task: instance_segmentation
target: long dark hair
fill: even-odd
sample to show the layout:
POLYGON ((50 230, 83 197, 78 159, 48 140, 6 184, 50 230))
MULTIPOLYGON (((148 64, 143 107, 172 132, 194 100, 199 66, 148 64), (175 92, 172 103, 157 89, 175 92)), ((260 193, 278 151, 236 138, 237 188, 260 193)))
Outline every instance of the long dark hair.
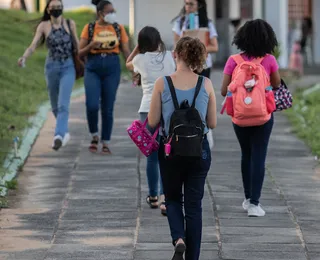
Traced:
MULTIPOLYGON (((55 1, 53 0, 48 0, 48 1, 45 7, 42 17, 38 20, 37 19, 37 24, 35 30, 36 30, 38 26, 39 26, 41 22, 48 21, 51 19, 50 15, 48 11, 49 6, 52 1, 55 1)), ((40 40, 40 45, 43 45, 45 41, 45 37, 43 34, 40 40)), ((62 5, 62 0, 57 0, 60 1, 62 5)))
MULTIPOLYGON (((202 28, 207 28, 208 26, 209 21, 207 11, 207 5, 206 0, 197 0, 198 6, 199 23, 199 27, 202 28)), ((174 18, 173 18, 171 22, 173 22, 178 18, 180 17, 180 29, 182 29, 184 23, 186 18, 186 13, 185 6, 183 6, 183 7, 178 15, 174 18)))
POLYGON ((162 62, 165 56, 166 52, 166 47, 164 43, 161 38, 161 36, 158 30, 154 27, 148 26, 146 26, 139 32, 138 37, 138 41, 139 51, 142 55, 143 54, 147 52, 154 52, 158 50, 163 57, 161 62, 162 62))
MULTIPOLYGON (((48 0, 48 1, 45 7, 44 11, 43 16, 42 16, 40 21, 39 24, 44 21, 47 21, 51 19, 50 14, 48 12, 48 8, 51 2, 55 0, 48 0)), ((63 4, 62 1, 63 0, 57 0, 61 2, 61 4, 63 4)))

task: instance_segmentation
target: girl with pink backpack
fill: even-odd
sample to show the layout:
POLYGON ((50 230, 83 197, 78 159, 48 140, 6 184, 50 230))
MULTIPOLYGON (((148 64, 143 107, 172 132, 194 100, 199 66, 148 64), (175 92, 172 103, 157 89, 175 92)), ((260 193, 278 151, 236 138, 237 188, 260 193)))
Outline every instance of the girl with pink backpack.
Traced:
POLYGON ((271 54, 278 44, 275 33, 271 26, 266 21, 259 19, 246 22, 237 32, 234 38, 233 42, 242 53, 229 57, 224 69, 224 76, 221 91, 222 96, 226 97, 226 105, 227 113, 232 117, 233 127, 241 148, 242 155, 241 164, 241 168, 245 197, 244 201, 242 205, 249 217, 260 217, 266 215, 260 204, 260 199, 265 173, 265 163, 268 145, 274 122, 273 113, 276 109, 275 98, 272 90, 280 87, 281 81, 278 64, 275 57, 271 54))

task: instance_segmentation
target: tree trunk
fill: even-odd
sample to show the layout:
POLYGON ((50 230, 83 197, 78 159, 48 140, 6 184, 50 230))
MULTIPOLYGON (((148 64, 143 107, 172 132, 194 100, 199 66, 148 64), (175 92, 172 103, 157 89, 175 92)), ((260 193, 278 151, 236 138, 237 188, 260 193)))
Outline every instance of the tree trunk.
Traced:
POLYGON ((25 1, 26 0, 20 0, 21 9, 25 11, 27 11, 27 7, 25 1))
POLYGON ((15 9, 20 9, 26 11, 27 11, 27 7, 25 1, 26 0, 11 0, 10 7, 10 8, 15 9))

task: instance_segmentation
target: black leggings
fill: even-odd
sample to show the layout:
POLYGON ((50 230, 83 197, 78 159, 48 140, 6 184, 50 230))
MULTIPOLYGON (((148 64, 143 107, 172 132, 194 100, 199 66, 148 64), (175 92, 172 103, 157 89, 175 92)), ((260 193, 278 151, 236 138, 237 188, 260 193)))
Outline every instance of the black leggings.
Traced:
POLYGON ((233 124, 235 133, 238 139, 241 149, 242 154, 241 167, 244 190, 246 199, 250 199, 251 204, 258 205, 264 180, 265 172, 265 163, 266 159, 269 140, 272 131, 274 120, 272 115, 270 120, 266 123, 264 125, 251 127, 241 127, 237 125, 233 124))

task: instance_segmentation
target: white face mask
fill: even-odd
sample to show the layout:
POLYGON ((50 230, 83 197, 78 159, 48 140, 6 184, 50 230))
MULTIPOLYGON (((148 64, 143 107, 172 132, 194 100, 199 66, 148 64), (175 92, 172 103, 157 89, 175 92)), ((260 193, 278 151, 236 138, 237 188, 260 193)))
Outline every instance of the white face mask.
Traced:
POLYGON ((104 20, 105 22, 113 24, 116 23, 116 14, 114 13, 108 13, 110 14, 106 14, 104 18, 104 20))

